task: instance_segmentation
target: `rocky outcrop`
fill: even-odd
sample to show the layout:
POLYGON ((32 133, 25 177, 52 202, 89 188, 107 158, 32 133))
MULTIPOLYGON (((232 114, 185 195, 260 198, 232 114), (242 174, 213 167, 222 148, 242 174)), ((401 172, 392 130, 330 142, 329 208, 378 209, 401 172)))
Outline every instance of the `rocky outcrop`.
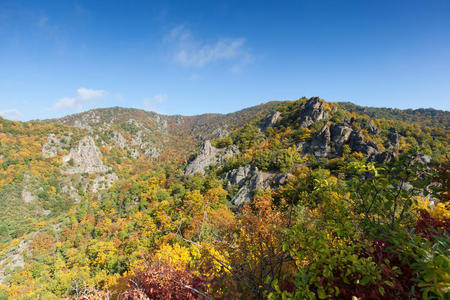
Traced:
POLYGON ((69 154, 63 157, 63 161, 65 169, 62 174, 70 174, 93 173, 99 173, 106 172, 110 170, 110 168, 104 165, 100 157, 100 152, 91 136, 85 136, 78 144, 78 145, 70 150, 69 154))
POLYGON ((127 142, 126 140, 120 132, 114 131, 112 133, 112 139, 115 144, 119 147, 123 149, 125 149, 127 146, 127 142))
POLYGON ((71 136, 67 135, 63 135, 60 139, 54 134, 50 134, 47 138, 47 142, 43 144, 42 150, 42 156, 45 158, 52 158, 56 156, 63 151, 65 150, 63 149, 69 147, 71 140, 71 136))
POLYGON ((212 138, 214 139, 218 139, 223 138, 229 136, 230 133, 229 132, 226 128, 222 127, 217 127, 212 133, 212 138))
POLYGON ((156 117, 155 119, 159 130, 160 130, 165 132, 168 128, 168 124, 167 120, 162 118, 160 115, 156 115, 156 117))
POLYGON ((263 172, 256 167, 249 165, 245 165, 226 173, 224 177, 227 181, 227 190, 237 185, 238 191, 231 200, 231 203, 237 206, 241 206, 249 202, 253 199, 254 191, 258 189, 267 188, 271 186, 277 187, 286 183, 290 174, 282 173, 263 172))
POLYGON ((362 127, 366 129, 370 134, 378 134, 379 132, 378 128, 375 126, 371 120, 363 119, 361 122, 362 127))
POLYGON ((239 152, 236 146, 232 146, 224 149, 219 149, 211 145, 211 141, 207 140, 202 145, 197 155, 194 160, 189 163, 186 167, 184 171, 185 175, 193 175, 197 173, 204 174, 205 168, 213 164, 223 163, 227 158, 233 156, 239 152))
POLYGON ((380 153, 376 144, 370 141, 365 141, 361 132, 359 131, 353 130, 355 131, 352 131, 349 137, 349 145, 353 152, 359 152, 363 154, 367 157, 369 158, 373 158, 376 154, 380 153))
POLYGON ((392 150, 398 149, 399 146, 400 136, 396 130, 396 129, 391 127, 389 130, 389 133, 387 137, 386 147, 392 150))
POLYGON ((432 160, 431 157, 431 156, 423 154, 419 154, 416 159, 419 163, 426 164, 430 164, 432 160))
POLYGON ((96 193, 101 190, 106 189, 112 186, 114 182, 118 180, 118 176, 114 173, 110 173, 105 175, 100 175, 95 178, 92 184, 92 190, 95 194, 96 193))
POLYGON ((299 116, 300 118, 300 127, 308 127, 314 123, 314 122, 319 121, 328 117, 329 113, 324 107, 324 102, 317 97, 311 98, 304 104, 299 116))
POLYGON ((335 149, 338 153, 340 153, 344 144, 348 142, 350 135, 352 131, 352 128, 345 123, 335 123, 330 126, 331 141, 334 143, 335 149))
POLYGON ((277 187, 286 183, 290 174, 265 172, 261 171, 256 167, 251 167, 250 165, 246 165, 239 168, 235 170, 229 172, 226 176, 227 178, 231 178, 230 183, 234 183, 240 188, 231 200, 232 205, 241 206, 251 201, 254 195, 254 191, 259 189, 268 188, 271 186, 277 187))
POLYGON ((31 188, 33 184, 32 183, 32 179, 30 174, 26 173, 24 175, 22 192, 21 193, 22 200, 26 203, 30 203, 35 201, 36 199, 35 195, 30 191, 31 188))
POLYGON ((62 192, 66 194, 70 199, 76 203, 79 203, 80 201, 80 196, 78 193, 77 189, 73 186, 72 182, 69 181, 68 183, 63 185, 62 190, 62 192))
POLYGON ((250 165, 244 165, 246 166, 241 166, 238 168, 230 171, 226 174, 225 179, 226 179, 228 183, 228 187, 235 185, 242 186, 244 182, 249 176, 249 175, 253 174, 254 170, 250 165))
POLYGON ((140 129, 132 139, 132 143, 137 146, 138 146, 141 151, 144 155, 149 157, 156 158, 160 155, 161 151, 161 150, 154 145, 149 139, 147 135, 141 130, 140 129))
POLYGON ((385 151, 380 153, 379 153, 375 155, 374 160, 379 163, 386 163, 390 161, 391 161, 394 156, 392 152, 390 151, 385 151))
POLYGON ((320 131, 313 139, 310 144, 308 148, 308 152, 320 157, 325 156, 329 153, 331 149, 330 144, 331 139, 330 128, 326 125, 324 125, 320 131))
POLYGON ((281 115, 281 112, 277 111, 275 111, 262 120, 261 130, 263 130, 263 131, 270 127, 273 127, 279 119, 281 115))
POLYGON ((263 188, 265 185, 264 178, 261 171, 260 171, 256 169, 254 173, 249 179, 245 181, 245 184, 243 184, 235 195, 231 200, 231 203, 237 206, 241 206, 247 203, 253 199, 253 196, 254 190, 263 188))

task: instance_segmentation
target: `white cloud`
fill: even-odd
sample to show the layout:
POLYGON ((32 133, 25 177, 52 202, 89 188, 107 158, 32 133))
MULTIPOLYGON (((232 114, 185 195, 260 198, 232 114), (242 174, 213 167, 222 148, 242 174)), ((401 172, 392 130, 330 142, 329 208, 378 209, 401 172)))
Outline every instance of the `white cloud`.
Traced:
POLYGON ((18 120, 24 117, 23 116, 23 115, 19 110, 15 109, 7 109, 9 110, 0 111, 0 116, 1 116, 6 119, 13 120, 18 120))
POLYGON ((100 98, 106 96, 106 92, 102 90, 96 90, 80 87, 82 88, 77 89, 77 95, 71 98, 67 97, 62 98, 53 105, 50 110, 57 111, 82 111, 85 105, 91 103, 100 98))
POLYGON ((163 103, 168 99, 168 95, 163 93, 162 93, 154 95, 150 98, 145 98, 143 101, 143 105, 144 109, 157 112, 159 111, 158 106, 163 103))
POLYGON ((202 42, 194 39, 192 33, 182 25, 175 28, 165 37, 164 41, 172 45, 175 49, 173 56, 174 61, 185 67, 201 67, 220 61, 228 61, 241 66, 251 61, 252 54, 244 47, 246 40, 243 38, 221 38, 214 42, 202 42))

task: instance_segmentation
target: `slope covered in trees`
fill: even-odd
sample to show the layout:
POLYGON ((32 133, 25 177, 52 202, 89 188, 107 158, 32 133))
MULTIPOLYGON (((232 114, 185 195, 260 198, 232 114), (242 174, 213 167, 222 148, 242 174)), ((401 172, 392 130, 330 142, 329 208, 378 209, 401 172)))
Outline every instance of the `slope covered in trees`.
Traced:
MULTIPOLYGON (((195 299, 199 298, 314 299, 397 299, 444 298, 450 289, 448 173, 449 132, 447 127, 429 127, 413 119, 403 122, 386 117, 374 118, 337 103, 329 103, 317 98, 303 98, 296 101, 274 102, 226 115, 178 116, 163 116, 139 110, 118 108, 96 110, 55 120, 23 123, 1 120, 0 141, 0 204, 4 213, 0 220, 0 298, 27 299, 87 298, 92 299, 195 299)), ((430 125, 449 117, 447 112, 440 112, 430 125)))

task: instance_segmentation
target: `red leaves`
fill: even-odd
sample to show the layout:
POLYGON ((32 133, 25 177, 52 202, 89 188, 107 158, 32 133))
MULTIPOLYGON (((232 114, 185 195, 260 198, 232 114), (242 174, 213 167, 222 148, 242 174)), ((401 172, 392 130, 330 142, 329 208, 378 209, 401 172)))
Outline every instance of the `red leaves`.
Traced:
POLYGON ((145 271, 136 273, 129 281, 129 290, 125 291, 121 296, 120 299, 128 300, 137 299, 174 299, 172 300, 197 299, 202 298, 201 293, 207 290, 207 285, 206 278, 195 276, 186 270, 178 270, 168 263, 157 262, 153 264, 145 271))
POLYGON ((448 231, 446 232, 450 233, 450 228, 449 219, 442 219, 434 218, 430 215, 428 211, 424 210, 420 210, 420 216, 416 224, 416 233, 429 240, 431 239, 433 235, 439 234, 439 230, 448 231))

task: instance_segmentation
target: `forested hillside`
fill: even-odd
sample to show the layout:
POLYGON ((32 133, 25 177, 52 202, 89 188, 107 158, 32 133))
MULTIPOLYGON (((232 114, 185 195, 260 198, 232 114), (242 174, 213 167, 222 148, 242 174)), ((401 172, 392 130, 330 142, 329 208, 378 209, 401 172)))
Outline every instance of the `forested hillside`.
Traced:
POLYGON ((17 122, 0 119, 0 299, 237 299, 444 299, 450 291, 449 188, 449 113, 435 110, 395 110, 364 108, 348 103, 331 103, 315 97, 283 102, 271 102, 226 115, 168 116, 135 109, 119 108, 98 109, 54 120, 17 122))
POLYGON ((450 125, 450 119, 449 112, 438 110, 431 108, 412 109, 400 110, 402 109, 385 108, 367 107, 359 106, 349 102, 341 102, 340 105, 347 110, 353 112, 361 114, 365 114, 373 118, 381 118, 393 120, 397 120, 409 123, 418 123, 425 126, 436 127, 442 127, 449 131, 450 125))

